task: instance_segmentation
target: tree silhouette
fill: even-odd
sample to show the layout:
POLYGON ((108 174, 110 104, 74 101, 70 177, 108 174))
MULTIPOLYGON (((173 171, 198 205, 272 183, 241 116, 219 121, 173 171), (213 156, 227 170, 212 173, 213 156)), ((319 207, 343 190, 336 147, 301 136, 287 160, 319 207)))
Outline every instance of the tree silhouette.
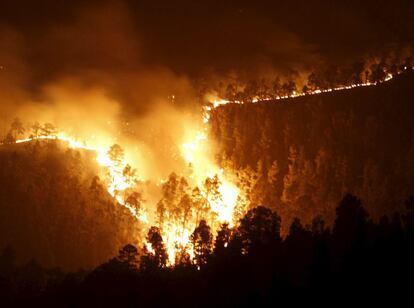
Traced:
POLYGON ((25 130, 25 129, 20 119, 16 118, 15 118, 12 123, 11 126, 10 131, 15 139, 17 139, 20 135, 24 134, 25 130))
POLYGON ((333 251, 337 264, 342 264, 345 257, 352 258, 357 258, 361 253, 366 244, 368 228, 368 215, 364 208, 362 207, 361 202, 358 198, 350 194, 347 194, 340 203, 336 210, 337 215, 334 224, 332 237, 333 239, 333 251))
POLYGON ((301 285, 306 280, 307 270, 312 264, 312 252, 313 248, 312 241, 312 233, 308 230, 304 228, 301 222, 298 218, 294 218, 291 225, 287 236, 284 243, 284 253, 286 268, 285 270, 291 282, 295 285, 301 285), (287 266, 290 264, 294 264, 297 266, 287 266))
POLYGON ((188 252, 188 247, 184 246, 185 247, 181 246, 182 247, 177 247, 175 256, 175 267, 178 268, 189 268, 193 266, 192 263, 190 254, 188 252))
POLYGON ((128 244, 122 248, 119 252, 119 254, 117 258, 117 260, 123 264, 129 269, 136 269, 138 265, 138 251, 136 247, 131 244, 128 244))
POLYGON ((367 222, 368 215, 364 208, 363 208, 360 200, 356 197, 348 193, 342 200, 336 210, 336 218, 333 229, 333 234, 344 239, 349 236, 353 237, 357 235, 362 231, 366 229, 368 221, 367 222))
POLYGON ((249 210, 241 220, 238 229, 243 245, 245 251, 249 252, 256 247, 272 243, 279 242, 281 241, 280 232, 280 226, 281 220, 279 216, 266 207, 260 206, 249 210))
POLYGON ((199 266, 206 264, 211 253, 213 241, 213 237, 210 231, 210 227, 207 224, 205 220, 201 220, 198 226, 194 231, 190 238, 193 245, 195 258, 195 264, 199 266))
POLYGON ((217 234, 214 245, 214 254, 219 256, 224 254, 226 249, 228 246, 232 236, 232 231, 229 227, 229 223, 223 223, 220 228, 217 234))
POLYGON ((166 267, 167 263, 168 257, 159 228, 152 226, 148 232, 147 239, 146 237, 147 242, 151 245, 151 251, 150 253, 144 245, 144 248, 145 253, 141 258, 141 269, 148 270, 152 270, 166 267))

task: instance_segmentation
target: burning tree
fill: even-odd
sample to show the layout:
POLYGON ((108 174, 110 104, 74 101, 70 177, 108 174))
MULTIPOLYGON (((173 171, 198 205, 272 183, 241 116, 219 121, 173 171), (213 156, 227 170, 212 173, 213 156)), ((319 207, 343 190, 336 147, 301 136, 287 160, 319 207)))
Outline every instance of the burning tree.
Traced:
POLYGON ((125 203, 132 208, 137 212, 139 212, 141 208, 141 205, 143 201, 142 195, 140 193, 136 192, 133 192, 126 198, 125 203))
POLYGON ((12 123, 11 126, 10 131, 14 138, 15 139, 17 139, 17 137, 25 133, 25 129, 20 119, 16 118, 15 118, 12 123))
POLYGON ((203 197, 200 189, 198 188, 200 187, 195 187, 192 191, 191 200, 192 198, 193 208, 194 208, 196 213, 196 217, 195 224, 198 225, 201 216, 202 218, 205 201, 204 197, 203 197))
POLYGON ((44 125, 40 127, 40 136, 53 136, 57 134, 57 129, 53 124, 49 123, 45 123, 44 125))
POLYGON ((136 173, 136 169, 132 168, 128 163, 124 168, 122 174, 125 180, 126 184, 128 184, 129 187, 137 182, 136 173))
POLYGON ((124 151, 120 145, 116 144, 113 144, 108 151, 108 155, 110 159, 114 164, 116 166, 121 166, 124 159, 124 151))
POLYGON ((223 201, 220 191, 221 181, 216 174, 213 178, 207 177, 204 182, 205 202, 202 211, 204 215, 203 219, 208 219, 212 223, 214 222, 217 215, 214 211, 212 211, 213 206, 221 206, 223 201))
POLYGON ((37 138, 39 135, 41 128, 41 126, 38 121, 34 122, 32 126, 31 127, 31 133, 30 137, 33 138, 37 138))
POLYGON ((186 192, 182 197, 178 205, 178 206, 181 210, 182 226, 182 235, 183 237, 187 226, 187 224, 192 217, 192 201, 190 195, 186 192))
POLYGON ((24 134, 25 130, 25 129, 21 121, 17 118, 15 118, 11 124, 10 128, 8 132, 2 142, 6 144, 11 144, 15 142, 20 135, 24 134))

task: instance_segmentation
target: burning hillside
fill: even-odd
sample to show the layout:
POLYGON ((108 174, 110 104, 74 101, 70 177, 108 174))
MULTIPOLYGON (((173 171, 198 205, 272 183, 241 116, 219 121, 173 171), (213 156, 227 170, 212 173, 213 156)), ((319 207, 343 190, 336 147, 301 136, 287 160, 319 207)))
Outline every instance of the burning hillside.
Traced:
POLYGON ((414 2, 410 1, 220 1, 154 1, 112 0, 34 1, 0 0, 0 306, 60 306, 98 306, 278 306, 280 298, 324 298, 363 290, 371 283, 376 294, 383 294, 381 287, 414 275, 414 130, 413 125, 414 43, 414 2))
MULTIPOLYGON (((255 205, 266 204, 276 208, 282 214, 285 229, 292 217, 298 217, 308 223, 316 214, 329 219, 333 214, 329 199, 333 204, 346 192, 360 189, 363 196, 367 196, 368 205, 377 200, 367 190, 379 189, 368 185, 382 185, 378 182, 379 170, 378 161, 359 163, 351 155, 336 157, 338 165, 331 163, 337 150, 318 145, 317 139, 322 142, 329 136, 319 128, 311 128, 312 135, 305 142, 299 138, 305 133, 295 133, 295 118, 300 114, 292 110, 295 100, 305 100, 300 104, 301 108, 311 108, 312 112, 306 114, 319 117, 323 114, 332 114, 333 119, 346 116, 348 108, 364 108, 348 101, 363 96, 366 101, 373 101, 369 93, 386 91, 400 85, 399 92, 405 92, 406 76, 388 85, 393 76, 388 74, 382 82, 358 84, 306 93, 293 93, 285 97, 259 102, 255 99, 250 103, 257 103, 254 108, 270 110, 277 109, 282 120, 276 125, 269 112, 259 111, 259 123, 265 123, 262 131, 256 131, 253 125, 246 126, 255 116, 247 118, 237 108, 236 115, 232 110, 240 105, 250 110, 253 106, 245 102, 215 99, 205 106, 198 122, 186 126, 181 144, 175 144, 182 166, 181 172, 173 171, 166 179, 142 177, 136 160, 129 161, 133 152, 127 145, 126 150, 121 146, 107 141, 118 139, 97 137, 81 141, 49 123, 41 125, 37 123, 28 128, 18 120, 14 121, 2 147, 15 147, 19 145, 27 149, 34 148, 40 144, 52 145, 58 142, 71 151, 82 151, 94 157, 95 171, 107 193, 113 200, 114 211, 126 211, 132 219, 125 228, 134 228, 126 236, 134 236, 152 254, 155 249, 149 238, 143 240, 151 226, 156 226, 165 243, 169 266, 187 259, 194 263, 194 232, 202 221, 208 225, 214 236, 223 225, 233 227, 248 208, 255 205), (334 109, 328 113, 316 110, 325 108, 324 95, 321 101, 314 101, 314 94, 332 93, 330 97, 336 100, 336 108, 345 108, 338 113, 334 109), (219 164, 214 156, 210 132, 219 145, 219 164), (340 173, 341 183, 335 183, 330 190, 324 182, 340 173), (337 92, 354 88, 374 86, 381 83, 385 85, 357 92, 337 92), (358 185, 350 186, 345 180, 354 177, 362 178, 358 185), (241 127, 250 127, 249 131, 239 132, 240 122, 245 124, 241 127), (286 106, 280 99, 291 99, 286 106), (331 170, 324 167, 328 161, 331 165, 331 170), (246 156, 247 148, 251 149, 250 155, 246 156), (226 125, 233 127, 235 131, 230 130, 226 125)), ((342 133, 344 123, 335 120, 333 128, 326 128, 333 134, 342 133)), ((387 213, 386 205, 374 204, 377 216, 387 213)), ((368 131, 365 140, 372 139, 372 132, 368 131)), ((371 141, 372 146, 379 147, 380 141, 371 141)), ((375 116, 371 115, 368 123, 375 123, 375 116)), ((302 119, 313 126, 312 119, 302 119)), ((408 185, 401 185, 401 189, 409 189, 408 185)), ((401 180, 400 175, 396 174, 397 180, 401 180)), ((366 116, 362 110, 359 116, 366 116)))
POLYGON ((253 204, 270 204, 282 217, 284 233, 288 231, 289 222, 296 216, 309 225, 316 214, 326 218, 332 223, 337 200, 346 193, 353 193, 361 196, 372 216, 377 219, 385 214, 391 214, 398 209, 391 205, 407 198, 412 191, 414 136, 412 128, 412 94, 413 74, 410 70, 389 81, 372 87, 356 86, 352 90, 340 91, 330 90, 321 92, 326 94, 299 97, 280 102, 276 100, 264 101, 253 104, 227 104, 212 111, 211 116, 211 134, 218 144, 220 163, 238 174, 238 184, 240 189, 247 192, 247 198, 253 204))
POLYGON ((91 267, 116 253, 118 247, 127 242, 138 243, 140 225, 124 208, 114 206, 114 200, 107 192, 103 183, 98 179, 99 167, 95 162, 95 154, 87 150, 75 150, 68 148, 65 143, 54 140, 38 140, 30 142, 0 146, 0 187, 1 205, 0 210, 1 246, 11 245, 15 249, 19 263, 34 258, 42 264, 51 267, 58 266, 68 269, 76 270, 80 267, 91 267))

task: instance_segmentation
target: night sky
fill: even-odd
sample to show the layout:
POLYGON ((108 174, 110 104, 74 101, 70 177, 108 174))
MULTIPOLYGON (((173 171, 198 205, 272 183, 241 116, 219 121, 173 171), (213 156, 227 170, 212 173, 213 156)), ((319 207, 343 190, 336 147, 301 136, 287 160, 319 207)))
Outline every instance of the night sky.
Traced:
POLYGON ((272 68, 283 70, 298 69, 327 62, 342 62, 354 57, 359 57, 388 48, 412 45, 414 37, 414 2, 408 1, 194 1, 86 1, 47 0, 43 1, 2 1, 0 5, 0 25, 3 49, 10 43, 38 79, 53 78, 56 74, 69 73, 80 69, 112 71, 121 70, 134 70, 145 67, 164 67, 179 75, 198 76, 211 72, 225 73, 231 70, 250 73, 272 68))

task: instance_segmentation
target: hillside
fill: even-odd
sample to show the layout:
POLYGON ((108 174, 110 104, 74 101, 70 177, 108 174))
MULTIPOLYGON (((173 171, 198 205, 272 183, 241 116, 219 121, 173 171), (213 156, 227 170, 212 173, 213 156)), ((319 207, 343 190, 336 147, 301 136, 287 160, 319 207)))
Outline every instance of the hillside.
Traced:
POLYGON ((75 270, 81 267, 90 268, 117 254, 118 249, 127 243, 135 243, 137 238, 136 232, 137 228, 136 221, 120 206, 114 204, 112 199, 96 177, 98 171, 93 152, 73 150, 67 148, 65 144, 58 141, 35 141, 22 144, 4 145, 0 147, 0 250, 9 245, 15 250, 18 262, 25 262, 33 258, 43 266, 52 267, 57 266, 69 270, 75 270))
POLYGON ((414 134, 413 117, 414 113, 413 94, 414 72, 406 72, 385 83, 376 86, 359 88, 277 101, 269 101, 243 105, 229 104, 219 107, 212 112, 211 123, 211 134, 218 144, 218 158, 222 165, 235 168, 243 179, 247 179, 242 183, 250 192, 253 204, 265 204, 277 210, 280 214, 286 231, 288 221, 297 216, 308 225, 315 215, 324 215, 332 223, 337 202, 347 191, 360 196, 372 217, 377 218, 383 214, 390 214, 399 209, 389 205, 395 203, 403 205, 405 199, 414 192, 414 134))

